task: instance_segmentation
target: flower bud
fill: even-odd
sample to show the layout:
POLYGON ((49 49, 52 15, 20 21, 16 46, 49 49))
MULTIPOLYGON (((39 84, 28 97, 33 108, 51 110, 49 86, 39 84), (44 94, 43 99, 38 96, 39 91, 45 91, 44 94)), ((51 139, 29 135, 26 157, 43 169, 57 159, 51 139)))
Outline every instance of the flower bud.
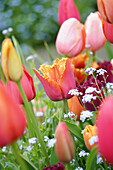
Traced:
POLYGON ((10 39, 5 39, 2 44, 1 57, 1 62, 2 68, 6 78, 9 80, 17 82, 17 81, 21 80, 21 79, 23 75, 23 70, 21 62, 16 52, 12 43, 10 39))
POLYGON ((75 119, 79 121, 80 119, 80 114, 82 110, 84 110, 83 106, 81 105, 79 101, 77 96, 76 95, 71 98, 67 100, 69 109, 69 111, 74 113, 76 117, 77 114, 77 119, 75 119))
POLYGON ((84 50, 85 46, 85 39, 86 35, 85 33, 85 29, 84 25, 80 23, 77 19, 73 18, 69 18, 71 19, 66 20, 62 25, 60 28, 59 32, 57 36, 56 43, 56 48, 58 53, 62 55, 67 55, 69 57, 73 57, 79 54, 84 50))
POLYGON ((105 158, 107 162, 112 164, 113 166, 113 96, 108 96, 102 104, 99 110, 99 113, 97 117, 97 121, 98 135, 98 147, 99 151, 104 158, 105 158))
POLYGON ((86 147, 90 150, 96 145, 97 141, 97 128, 94 124, 94 126, 90 125, 87 125, 84 130, 83 132, 83 136, 86 147))
POLYGON ((56 140, 55 147, 56 154, 59 160, 66 163, 70 162, 73 158, 75 153, 75 148, 74 141, 65 123, 66 122, 60 122, 57 126, 56 128, 55 135, 56 140))

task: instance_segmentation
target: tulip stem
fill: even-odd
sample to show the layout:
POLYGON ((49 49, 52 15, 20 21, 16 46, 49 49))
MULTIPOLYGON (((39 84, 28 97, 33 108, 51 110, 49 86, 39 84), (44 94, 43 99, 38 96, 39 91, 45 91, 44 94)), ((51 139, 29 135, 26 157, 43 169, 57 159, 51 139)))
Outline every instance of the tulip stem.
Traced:
POLYGON ((0 65, 0 74, 2 82, 6 84, 6 82, 2 69, 0 65))
POLYGON ((12 149, 15 156, 17 160, 17 161, 21 167, 22 170, 27 170, 27 168, 25 164, 25 163, 20 156, 20 153, 17 145, 15 144, 17 143, 14 143, 10 146, 12 146, 12 149))
POLYGON ((67 104, 67 100, 65 99, 63 99, 63 108, 62 106, 63 110, 63 113, 66 113, 67 104))
POLYGON ((27 116, 29 120, 28 119, 30 126, 30 127, 34 128, 32 130, 35 132, 36 136, 38 139, 41 146, 42 151, 46 159, 46 163, 49 167, 50 163, 46 149, 45 144, 42 138, 38 124, 37 120, 33 111, 28 101, 26 96, 20 83, 20 82, 21 81, 17 82, 18 87, 20 91, 22 97, 25 105, 26 111, 27 116))
POLYGON ((93 62, 95 62, 95 52, 93 52, 92 59, 93 62))

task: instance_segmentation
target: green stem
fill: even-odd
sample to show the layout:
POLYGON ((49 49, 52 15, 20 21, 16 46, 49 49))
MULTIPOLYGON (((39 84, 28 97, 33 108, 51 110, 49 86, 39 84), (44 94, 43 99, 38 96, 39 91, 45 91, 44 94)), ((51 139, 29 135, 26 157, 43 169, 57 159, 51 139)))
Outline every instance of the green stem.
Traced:
POLYGON ((15 144, 17 143, 14 143, 10 146, 12 146, 12 149, 15 156, 17 160, 17 161, 21 167, 22 170, 27 170, 27 168, 25 164, 25 163, 20 156, 20 153, 17 145, 15 144))
POLYGON ((0 67, 0 74, 2 82, 6 84, 6 80, 3 73, 1 66, 0 67))
POLYGON ((67 100, 65 99, 63 99, 63 113, 66 113, 67 104, 67 100))
POLYGON ((33 111, 28 101, 21 85, 20 82, 17 82, 18 87, 20 91, 22 97, 25 105, 27 116, 29 120, 28 119, 29 122, 30 128, 32 124, 32 127, 38 139, 41 146, 42 151, 46 159, 46 163, 49 167, 50 164, 48 156, 44 142, 41 135, 37 120, 34 113, 33 112, 33 111))
POLYGON ((93 62, 95 62, 95 52, 93 52, 92 61, 93 62))

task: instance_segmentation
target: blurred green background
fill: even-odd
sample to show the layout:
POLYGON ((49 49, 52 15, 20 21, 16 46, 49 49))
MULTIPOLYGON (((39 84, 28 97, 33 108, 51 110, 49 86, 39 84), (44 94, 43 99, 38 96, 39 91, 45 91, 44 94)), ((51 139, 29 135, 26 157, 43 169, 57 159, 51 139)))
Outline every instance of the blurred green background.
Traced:
MULTIPOLYGON (((0 45, 4 37, 2 33, 3 30, 8 28, 11 27, 13 28, 13 33, 18 40, 22 45, 25 48, 26 44, 31 45, 29 46, 36 47, 44 43, 44 41, 49 42, 54 42, 59 28, 57 15, 58 17, 58 8, 59 0, 0 0, 0 45)), ((96 0, 75 0, 76 5, 81 15, 81 21, 83 24, 88 14, 95 11, 97 7, 96 4, 96 0)))

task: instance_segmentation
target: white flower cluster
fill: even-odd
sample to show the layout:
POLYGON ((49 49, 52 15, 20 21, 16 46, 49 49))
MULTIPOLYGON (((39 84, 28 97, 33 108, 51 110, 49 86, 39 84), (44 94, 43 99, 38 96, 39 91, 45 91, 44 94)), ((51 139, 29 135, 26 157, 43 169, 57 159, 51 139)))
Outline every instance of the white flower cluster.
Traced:
POLYGON ((13 30, 13 28, 11 27, 7 28, 9 29, 4 29, 2 32, 3 35, 6 35, 12 32, 13 30))
POLYGON ((104 162, 103 161, 103 160, 99 153, 97 155, 97 164, 104 162))
POLYGON ((83 95, 83 93, 78 91, 77 89, 71 89, 68 94, 73 95, 78 95, 76 96, 83 95))
POLYGON ((81 152, 80 150, 79 156, 81 157, 88 156, 91 155, 83 150, 81 152))
POLYGON ((88 87, 85 91, 86 95, 87 94, 95 92, 99 94, 100 92, 101 91, 97 91, 97 89, 93 87, 88 87))
POLYGON ((84 103, 89 102, 90 104, 91 100, 96 100, 97 96, 93 96, 93 94, 85 94, 83 97, 82 102, 84 103))
POLYGON ((51 148, 52 146, 53 148, 56 142, 56 139, 54 138, 50 139, 49 139, 47 143, 47 147, 51 148))
POLYGON ((108 93, 109 93, 113 91, 113 83, 108 82, 106 85, 106 87, 108 91, 108 93))
POLYGON ((91 67, 92 68, 87 68, 85 71, 87 74, 92 75, 95 70, 96 72, 96 69, 91 67))
POLYGON ((80 116, 80 120, 83 122, 84 122, 86 118, 91 119, 92 116, 93 118, 93 116, 92 112, 91 112, 87 110, 86 111, 82 111, 80 116))
POLYGON ((100 75, 105 75, 103 74, 108 72, 106 70, 101 68, 102 69, 97 70, 96 73, 100 75))
POLYGON ((75 168, 75 170, 83 170, 83 168, 82 167, 79 167, 75 168))
POLYGON ((92 145, 98 142, 98 136, 93 136, 93 137, 89 139, 89 144, 92 145))

